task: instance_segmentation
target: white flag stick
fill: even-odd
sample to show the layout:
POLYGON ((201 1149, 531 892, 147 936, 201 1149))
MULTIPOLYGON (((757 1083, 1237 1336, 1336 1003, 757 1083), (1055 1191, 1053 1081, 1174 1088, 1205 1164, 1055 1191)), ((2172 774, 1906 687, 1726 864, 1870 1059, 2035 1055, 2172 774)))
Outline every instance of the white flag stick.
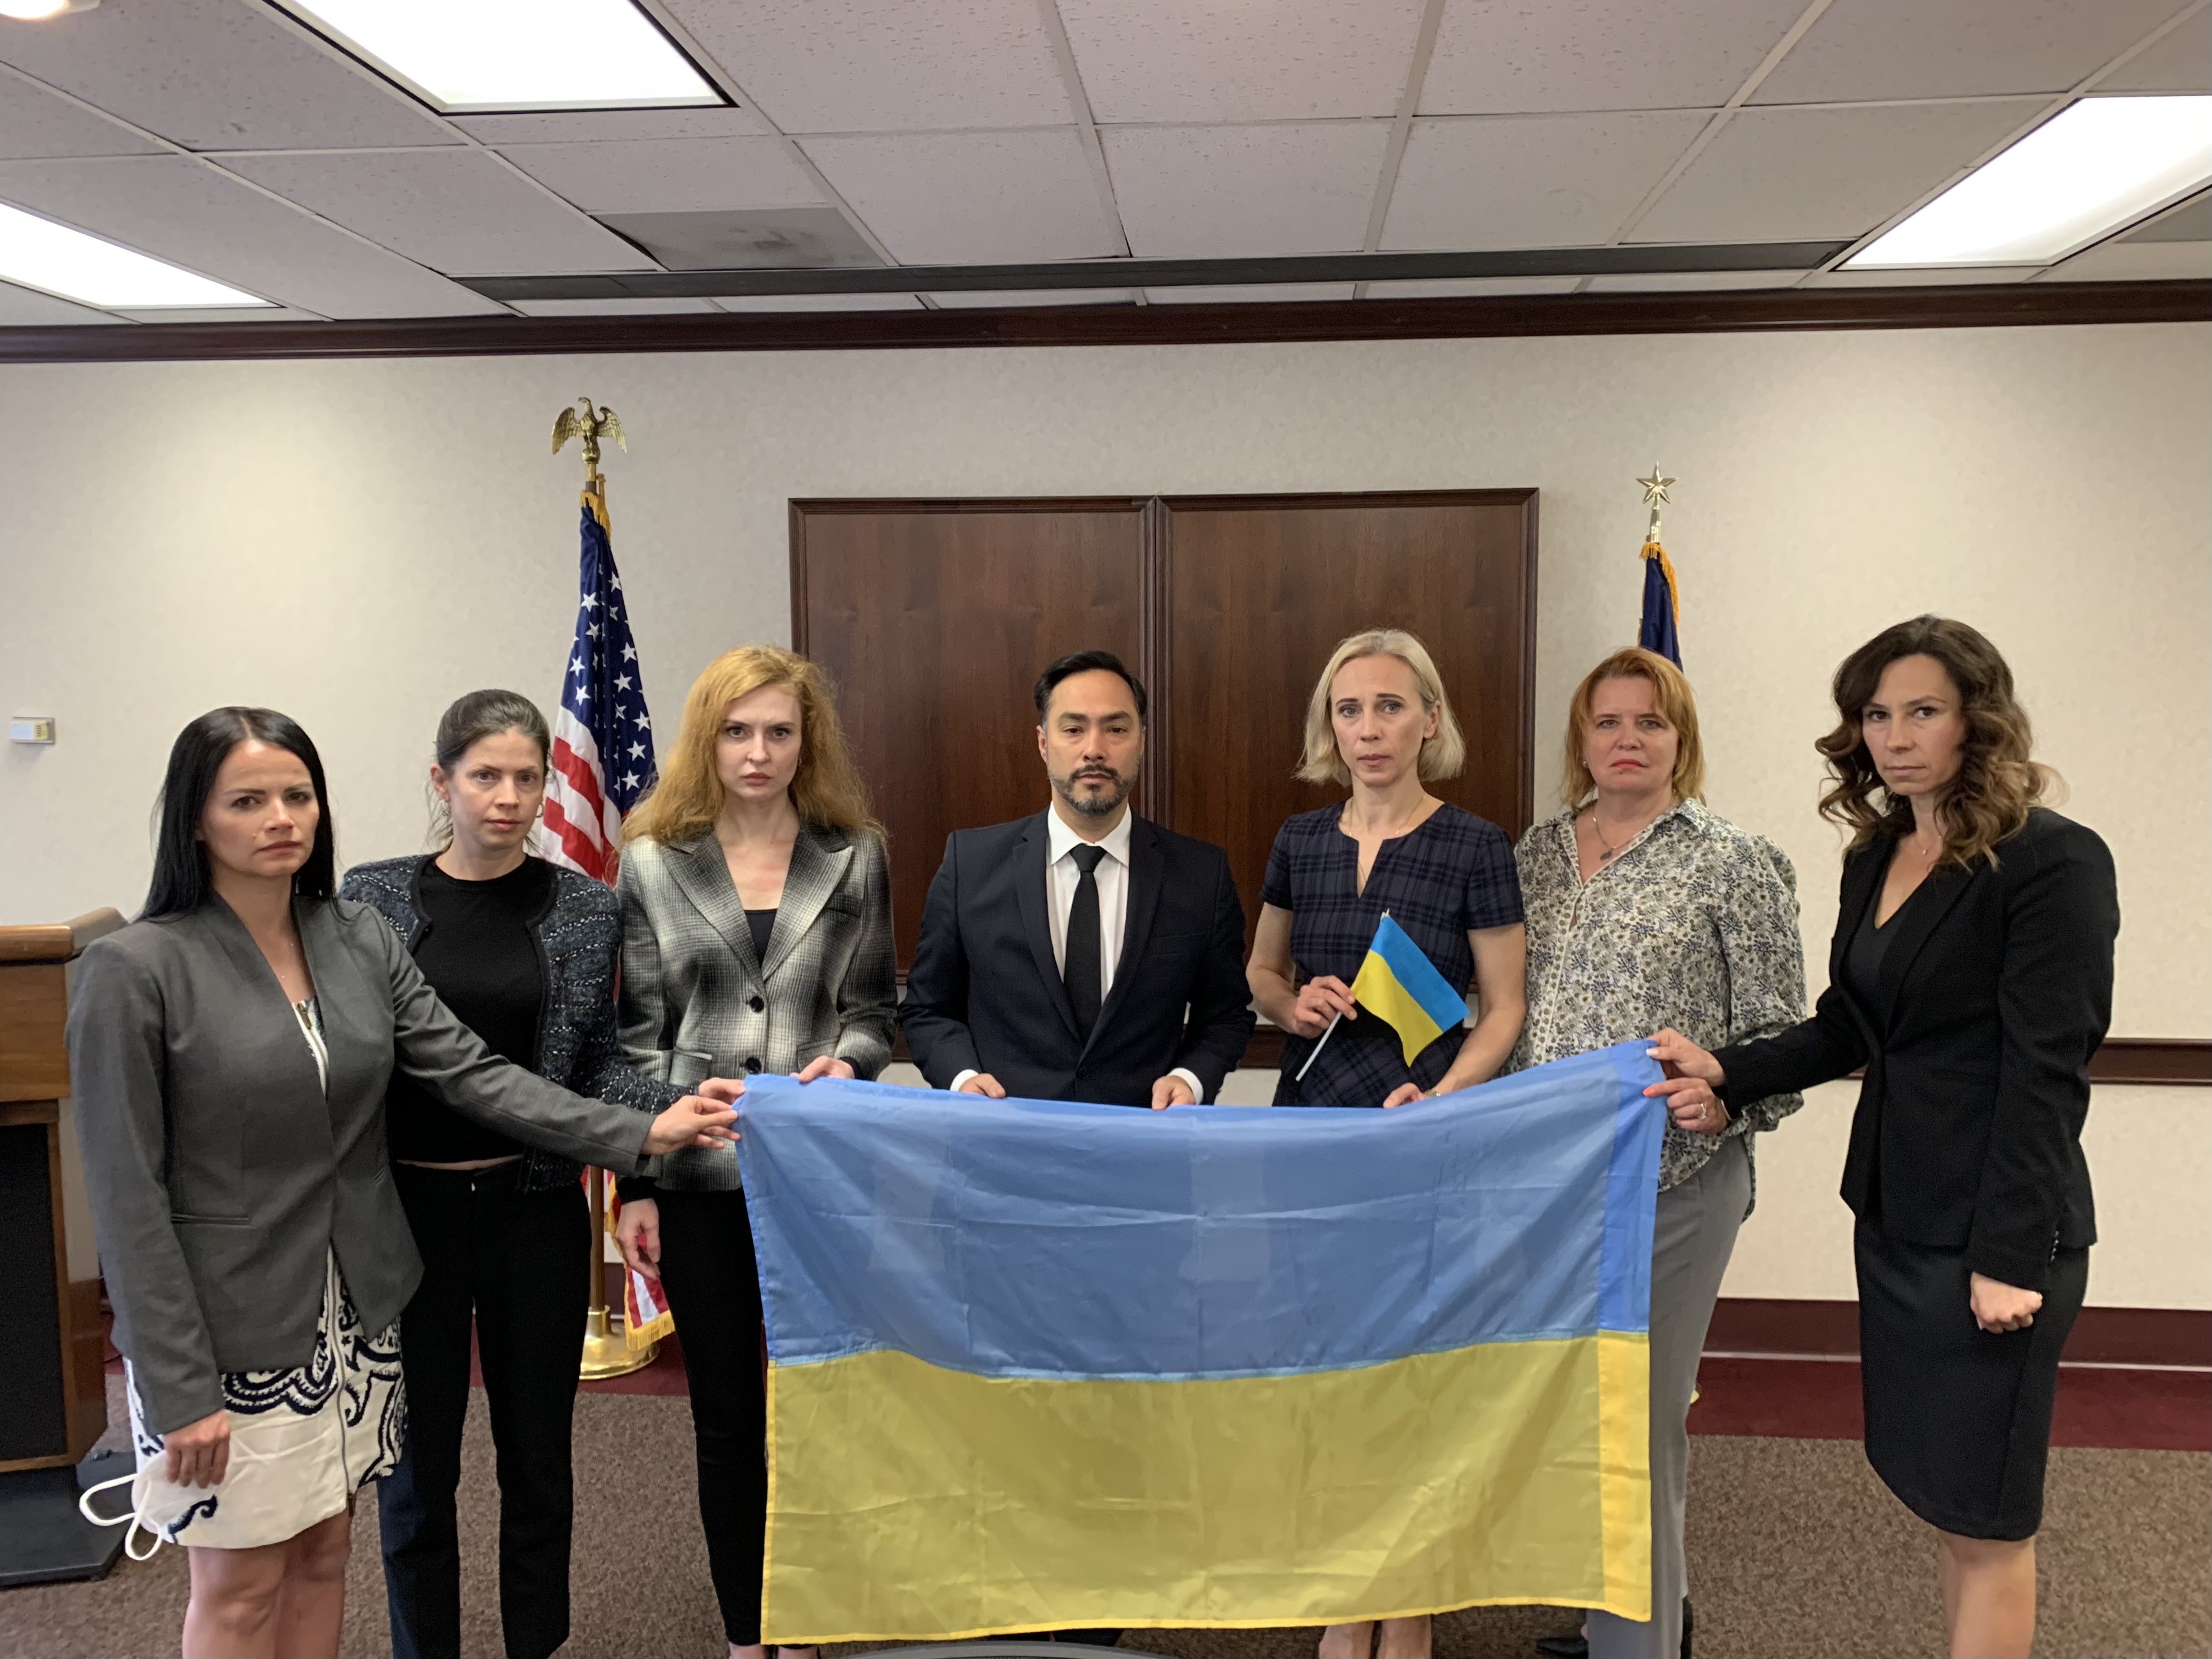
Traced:
POLYGON ((1332 1018, 1293 1079, 1294 1083, 1301 1083, 1343 1016, 1340 1011, 1332 1018))

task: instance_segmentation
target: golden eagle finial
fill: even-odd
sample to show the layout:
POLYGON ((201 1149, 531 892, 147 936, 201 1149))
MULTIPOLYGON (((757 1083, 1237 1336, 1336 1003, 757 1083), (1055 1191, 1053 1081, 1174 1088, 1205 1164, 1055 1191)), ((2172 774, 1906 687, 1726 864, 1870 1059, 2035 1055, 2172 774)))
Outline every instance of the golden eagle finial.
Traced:
POLYGON ((552 432, 551 452, 557 454, 572 435, 582 440, 582 459, 586 469, 587 483, 598 480, 601 437, 611 439, 626 453, 627 446, 620 420, 611 408, 596 408, 588 396, 579 398, 575 407, 563 407, 557 417, 552 432))

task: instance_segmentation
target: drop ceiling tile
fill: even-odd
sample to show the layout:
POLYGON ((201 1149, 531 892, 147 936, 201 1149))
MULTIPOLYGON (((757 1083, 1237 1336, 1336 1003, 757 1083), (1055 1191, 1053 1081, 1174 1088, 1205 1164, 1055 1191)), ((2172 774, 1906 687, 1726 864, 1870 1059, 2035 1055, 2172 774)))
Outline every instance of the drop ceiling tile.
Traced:
POLYGON ((854 312, 921 309, 921 300, 913 294, 883 293, 726 296, 717 296, 714 303, 725 311, 736 313, 854 312))
POLYGON ((2179 92, 2212 93, 2212 9, 2199 13, 2123 65, 2097 86, 2098 92, 2179 92))
POLYGON ((1637 242, 1767 241, 1857 236, 1875 228, 1980 159, 2037 117, 2047 100, 2024 99, 1872 107, 1751 109, 1738 112, 1631 234, 1637 242))
POLYGON ((554 317, 597 315, 615 316, 679 313, 715 313, 719 308, 709 300, 689 298, 635 298, 630 299, 509 301, 512 309, 531 317, 554 317))
POLYGON ((1758 89, 1753 101, 1761 104, 2063 92, 2081 81, 2173 15, 2176 0, 1835 0, 1758 89))
POLYGON ((1108 129, 1101 132, 1118 210, 1133 255, 1141 258, 1232 257, 1358 250, 1361 246, 1389 138, 1389 124, 1375 121, 1321 125, 1108 129))
POLYGON ((396 255, 362 242, 276 200, 211 167, 180 156, 0 163, 0 200, 12 202, 268 298, 337 318, 477 314, 503 312, 503 307, 396 255))
POLYGON ((163 153, 161 146, 40 86, 0 74, 0 160, 163 153))
POLYGON ((2212 241, 2129 241, 2115 240, 2100 244, 2052 268, 2043 279, 2049 282, 2200 279, 2212 278, 2212 241))
POLYGON ((1702 0, 1700 4, 1670 7, 1658 18, 1646 0, 1447 0, 1433 55, 1424 83, 1419 110, 1422 114, 1534 112, 1719 106, 1730 98, 1803 11, 1806 0, 1702 0))
POLYGON ((456 275, 652 270, 652 262, 631 245, 516 175, 483 151, 465 149, 223 157, 224 166, 331 220, 434 270, 456 275))
POLYGON ((1776 289, 1794 286, 1808 274, 1802 269, 1773 270, 1614 274, 1597 276, 1589 280, 1589 292, 1650 292, 1776 289))
POLYGON ((1127 289, 1060 289, 933 292, 928 297, 940 307, 954 309, 1134 304, 1134 291, 1127 289))
POLYGON ((783 140, 772 137, 651 140, 511 145, 501 149, 509 161, 579 207, 593 213, 675 212, 811 205, 822 203, 823 196, 808 173, 792 158, 783 140))
POLYGON ((1108 218, 1073 127, 1042 131, 807 138, 802 146, 836 191, 902 264, 976 263, 1115 257, 1125 250, 1108 218))
POLYGON ((1709 118, 1700 112, 1669 112, 1518 117, 1424 118, 1413 122, 1385 228, 1382 246, 1387 250, 1532 248, 1604 243, 1694 138, 1709 118))
POLYGON ((2011 266, 1872 270, 1857 271, 1837 270, 1816 272, 1804 279, 1803 287, 1915 287, 2007 283, 2024 281, 2038 274, 2039 266, 2011 266))
POLYGON ((1366 295, 1371 299, 1398 299, 1556 294, 1574 292, 1583 279, 1577 276, 1532 277, 1463 278, 1379 281, 1369 283, 1366 295))
POLYGON ((1147 300, 1153 304, 1237 303, 1261 301, 1323 301, 1352 300, 1356 284, 1350 283, 1317 283, 1269 284, 1194 286, 1178 288, 1147 288, 1147 300))
POLYGON ((2148 218, 2124 233, 2123 240, 2133 242, 2212 241, 2212 191, 2205 191, 2179 203, 2148 218))
POLYGON ((1225 122, 1392 115, 1402 95, 1423 10, 1422 0, 1276 0, 1259 7, 1245 0, 1058 0, 1093 117, 1100 122, 1225 122))
POLYGON ((964 0, 957 5, 900 0, 670 0, 668 9, 769 118, 787 133, 872 132, 1057 125, 1074 118, 1036 0, 964 0))
POLYGON ((266 7, 233 0, 108 0, 100 7, 33 26, 9 24, 0 40, 0 58, 142 128, 193 149, 451 143, 457 140, 428 112, 385 83, 304 39, 266 7))
POLYGON ((772 127, 748 107, 711 106, 690 108, 603 110, 471 115, 451 118, 454 125, 472 137, 495 146, 513 143, 570 143, 658 139, 741 137, 774 135, 772 127))
POLYGON ((45 326, 116 324, 125 319, 36 290, 0 282, 0 326, 45 326))

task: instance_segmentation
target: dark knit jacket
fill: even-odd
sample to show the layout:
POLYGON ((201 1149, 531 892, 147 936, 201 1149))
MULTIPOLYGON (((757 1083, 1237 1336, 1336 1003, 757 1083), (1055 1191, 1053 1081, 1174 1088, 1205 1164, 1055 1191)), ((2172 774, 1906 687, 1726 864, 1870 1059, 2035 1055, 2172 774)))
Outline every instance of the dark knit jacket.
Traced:
MULTIPOLYGON (((616 993, 622 936, 619 902, 611 888, 565 866, 556 870, 552 902, 532 925, 539 951, 544 996, 533 1069, 539 1076, 574 1092, 656 1114, 681 1097, 686 1090, 647 1078, 625 1064, 617 1036, 616 993)), ((420 902, 419 878, 434 854, 361 864, 347 872, 337 896, 373 907, 396 932, 411 955, 428 929, 420 902)), ((540 1191, 577 1182, 581 1166, 545 1151, 527 1151, 525 1188, 540 1191)))

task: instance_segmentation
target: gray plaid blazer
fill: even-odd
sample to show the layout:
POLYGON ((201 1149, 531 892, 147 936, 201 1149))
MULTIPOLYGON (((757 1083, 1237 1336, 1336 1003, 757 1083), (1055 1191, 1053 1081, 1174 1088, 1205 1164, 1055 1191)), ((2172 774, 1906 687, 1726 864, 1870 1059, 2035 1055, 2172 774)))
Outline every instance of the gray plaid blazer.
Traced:
MULTIPOLYGON (((764 962, 757 958, 744 914, 712 832, 684 844, 637 841, 623 851, 618 879, 623 934, 620 1036, 631 1065, 649 1076, 685 1087, 711 1077, 794 1073, 820 1055, 845 1059, 863 1079, 873 1079, 890 1060, 895 1022, 896 965, 885 848, 877 834, 808 825, 795 843, 764 962)), ((727 1190, 739 1185, 735 1158, 692 1148, 669 1156, 656 1176, 660 1185, 678 1190, 727 1190)))

